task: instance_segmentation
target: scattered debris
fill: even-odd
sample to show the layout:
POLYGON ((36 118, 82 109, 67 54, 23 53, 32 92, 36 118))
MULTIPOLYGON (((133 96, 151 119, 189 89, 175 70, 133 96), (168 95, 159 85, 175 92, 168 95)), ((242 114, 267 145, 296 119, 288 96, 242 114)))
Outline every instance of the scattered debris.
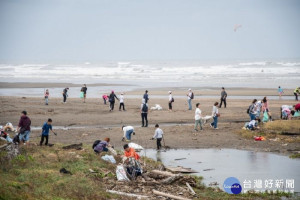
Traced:
POLYGON ((215 186, 220 185, 216 182, 213 182, 209 183, 209 186, 215 186))
POLYGON ((60 173, 68 174, 72 175, 72 173, 64 168, 61 168, 60 171, 60 173))
POLYGON ((176 160, 183 160, 187 158, 179 158, 177 159, 173 159, 176 160))
POLYGON ((183 197, 181 197, 177 196, 162 192, 155 190, 153 190, 153 192, 155 195, 167 197, 172 199, 181 200, 191 200, 183 197))
POLYGON ((192 195, 196 195, 195 191, 193 189, 187 181, 186 184, 192 195))
POLYGON ((162 108, 159 104, 155 104, 155 106, 150 108, 152 110, 162 110, 162 108))
POLYGON ((112 155, 107 155, 106 153, 106 155, 101 157, 102 160, 108 161, 114 164, 116 163, 116 161, 112 155))
POLYGON ((120 195, 125 196, 134 197, 138 199, 149 199, 149 198, 148 196, 140 195, 129 193, 122 192, 118 191, 110 190, 106 190, 106 192, 107 192, 120 195))
POLYGON ((182 173, 197 173, 197 171, 193 170, 190 168, 184 168, 180 166, 176 167, 166 167, 166 169, 172 172, 177 173, 175 172, 182 173))
POLYGON ((209 169, 205 169, 202 171, 207 171, 216 170, 212 168, 211 168, 209 169))

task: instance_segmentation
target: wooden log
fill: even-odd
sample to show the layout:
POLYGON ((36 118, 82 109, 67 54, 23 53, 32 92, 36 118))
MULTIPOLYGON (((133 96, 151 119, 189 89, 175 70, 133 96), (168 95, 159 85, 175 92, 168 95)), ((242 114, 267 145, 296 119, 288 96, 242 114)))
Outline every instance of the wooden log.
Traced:
POLYGON ((187 181, 186 184, 192 195, 196 195, 195 191, 193 189, 187 181))
POLYGON ((161 183, 166 184, 171 184, 176 181, 180 179, 181 177, 182 179, 182 175, 174 175, 176 176, 172 176, 165 179, 161 181, 161 183))
POLYGON ((61 147, 64 149, 72 149, 81 150, 82 148, 82 143, 78 143, 80 144, 73 144, 61 147))
POLYGON ((1 145, 0 148, 0 149, 4 148, 8 146, 8 144, 3 144, 5 145, 1 145))
POLYGON ((134 197, 138 199, 149 199, 150 197, 148 196, 140 195, 129 193, 122 192, 113 190, 107 190, 105 191, 113 194, 123 195, 122 196, 134 197))
POLYGON ((164 176, 171 177, 169 176, 174 176, 176 175, 172 173, 167 171, 153 170, 150 172, 152 173, 164 176))
POLYGON ((167 197, 172 199, 181 200, 190 200, 190 199, 178 196, 173 195, 166 193, 155 190, 152 190, 155 195, 157 195, 167 197))

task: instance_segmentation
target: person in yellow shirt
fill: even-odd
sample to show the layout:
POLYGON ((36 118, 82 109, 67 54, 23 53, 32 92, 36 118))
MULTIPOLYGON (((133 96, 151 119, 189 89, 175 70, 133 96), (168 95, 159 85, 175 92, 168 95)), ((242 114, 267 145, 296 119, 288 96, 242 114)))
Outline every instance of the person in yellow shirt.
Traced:
POLYGON ((298 101, 298 94, 300 94, 300 87, 298 87, 294 90, 295 100, 298 101))

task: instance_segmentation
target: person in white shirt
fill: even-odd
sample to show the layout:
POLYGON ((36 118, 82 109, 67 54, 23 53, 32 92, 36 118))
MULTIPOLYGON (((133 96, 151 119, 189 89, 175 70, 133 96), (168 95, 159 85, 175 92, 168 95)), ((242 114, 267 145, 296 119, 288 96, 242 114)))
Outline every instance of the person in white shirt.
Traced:
POLYGON ((122 126, 122 129, 124 133, 123 136, 122 141, 125 141, 126 139, 127 142, 131 140, 131 134, 135 135, 134 128, 135 127, 129 126, 122 126))
POLYGON ((121 93, 120 97, 119 98, 120 103, 119 107, 119 111, 121 111, 121 107, 123 107, 123 111, 127 111, 125 110, 124 99, 124 93, 121 93))
POLYGON ((169 91, 169 102, 168 100, 169 104, 169 111, 172 111, 172 104, 174 101, 174 99, 172 95, 172 91, 169 91))
POLYGON ((212 114, 214 122, 213 122, 209 125, 215 129, 218 129, 218 124, 217 126, 218 122, 219 112, 217 107, 219 103, 217 102, 215 102, 213 107, 212 114))
POLYGON ((188 102, 189 108, 188 110, 192 110, 192 100, 194 97, 194 95, 191 89, 188 90, 189 92, 187 95, 188 102))
POLYGON ((200 103, 198 103, 196 104, 195 117, 195 125, 194 130, 197 131, 198 131, 197 129, 198 125, 200 126, 200 130, 203 130, 202 125, 202 120, 201 122, 202 115, 201 117, 200 103))
POLYGON ((152 140, 155 139, 157 140, 157 149, 158 151, 161 147, 161 141, 163 138, 163 134, 164 134, 162 130, 160 129, 158 124, 155 125, 156 128, 154 136, 151 138, 152 140))

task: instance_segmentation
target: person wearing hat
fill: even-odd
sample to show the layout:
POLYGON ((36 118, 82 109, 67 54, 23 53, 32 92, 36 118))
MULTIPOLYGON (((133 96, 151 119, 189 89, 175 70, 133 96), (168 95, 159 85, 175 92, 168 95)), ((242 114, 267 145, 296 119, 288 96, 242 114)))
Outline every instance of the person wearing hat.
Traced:
POLYGON ((192 99, 194 99, 194 95, 191 89, 187 90, 189 91, 187 95, 188 102, 189 108, 188 110, 192 110, 192 99))
POLYGON ((120 100, 119 111, 121 111, 121 107, 123 107, 123 111, 127 111, 125 110, 124 99, 124 93, 121 93, 119 100, 120 98, 119 102, 120 100))
POLYGON ((111 94, 109 96, 110 107, 110 111, 113 111, 114 110, 115 98, 118 100, 119 100, 115 94, 113 90, 112 90, 111 94))
POLYGON ((168 103, 169 107, 169 111, 172 111, 172 104, 174 101, 174 99, 172 95, 172 91, 167 92, 169 93, 169 99, 168 103))
POLYGON ((222 106, 223 101, 224 102, 224 106, 226 109, 226 102, 227 94, 224 87, 222 87, 221 96, 219 108, 223 107, 222 106))
POLYGON ((67 93, 69 89, 68 87, 64 89, 62 95, 63 93, 63 103, 67 103, 66 102, 68 95, 67 93))
POLYGON ((146 90, 144 96, 143 94, 143 99, 145 99, 145 103, 147 104, 149 100, 148 94, 148 90, 146 90))

